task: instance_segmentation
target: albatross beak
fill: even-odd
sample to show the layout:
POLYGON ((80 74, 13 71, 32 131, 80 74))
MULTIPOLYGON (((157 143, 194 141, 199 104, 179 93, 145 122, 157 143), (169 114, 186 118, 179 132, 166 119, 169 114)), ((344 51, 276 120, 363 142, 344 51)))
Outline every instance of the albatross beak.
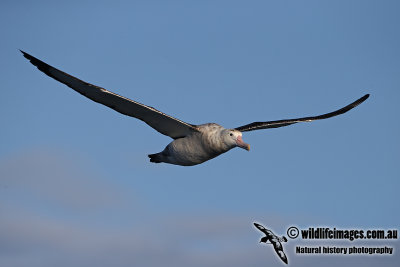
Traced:
POLYGON ((248 151, 250 150, 250 145, 246 143, 244 143, 241 136, 238 136, 236 140, 236 142, 237 146, 242 148, 248 151))

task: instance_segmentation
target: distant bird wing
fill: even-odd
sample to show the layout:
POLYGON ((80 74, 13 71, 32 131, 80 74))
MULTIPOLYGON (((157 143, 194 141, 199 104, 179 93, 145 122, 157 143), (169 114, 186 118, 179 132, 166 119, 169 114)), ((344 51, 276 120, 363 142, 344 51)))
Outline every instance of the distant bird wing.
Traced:
POLYGON ((279 243, 274 243, 274 248, 276 252, 282 261, 286 263, 287 264, 288 264, 288 260, 286 254, 284 253, 282 245, 278 242, 279 243))
POLYGON ((261 225, 257 223, 254 223, 255 227, 267 235, 269 235, 268 230, 269 229, 267 229, 261 225))
POLYGON ((325 114, 316 116, 306 117, 294 119, 289 119, 273 121, 261 122, 255 122, 242 126, 236 128, 236 130, 243 132, 248 131, 258 130, 262 129, 275 128, 286 126, 296 123, 301 122, 310 122, 316 120, 326 119, 345 113, 350 110, 357 106, 366 100, 370 96, 367 94, 350 104, 342 108, 332 112, 325 114))
POLYGON ((21 50, 23 56, 27 59, 42 72, 56 80, 68 86, 79 93, 94 101, 107 106, 122 114, 136 118, 143 121, 157 131, 174 139, 184 137, 194 131, 197 131, 196 126, 184 122, 166 114, 152 107, 140 103, 119 95, 100 87, 91 84, 74 77, 51 66, 21 50))

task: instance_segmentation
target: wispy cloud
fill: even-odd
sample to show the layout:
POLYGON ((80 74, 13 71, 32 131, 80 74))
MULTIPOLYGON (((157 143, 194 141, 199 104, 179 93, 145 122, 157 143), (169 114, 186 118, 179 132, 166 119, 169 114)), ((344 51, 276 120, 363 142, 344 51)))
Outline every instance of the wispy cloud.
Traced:
POLYGON ((83 167, 77 161, 72 159, 65 154, 57 154, 51 151, 36 150, 31 150, 19 155, 15 155, 0 161, 0 187, 3 197, 7 196, 5 200, 18 202, 21 201, 25 204, 27 199, 31 201, 45 201, 47 205, 61 205, 65 208, 82 209, 80 210, 102 208, 106 206, 119 204, 123 204, 123 188, 118 188, 98 172, 83 167))
MULTIPOLYGON (((139 205, 145 205, 143 200, 139 199, 120 185, 88 168, 83 167, 70 157, 47 152, 32 151, 0 161, 0 266, 32 267, 47 266, 118 266, 222 266, 282 266, 272 249, 258 244, 260 233, 251 225, 254 219, 248 214, 213 214, 192 212, 188 214, 160 213, 156 210, 147 211, 139 205)), ((374 264, 383 261, 395 267, 395 256, 377 259, 372 257, 331 257, 325 258, 294 256, 294 244, 289 242, 285 248, 292 266, 307 266, 320 265, 322 259, 327 266, 350 266, 374 264)), ((269 225, 279 231, 284 231, 283 220, 276 215, 263 218, 269 225)))

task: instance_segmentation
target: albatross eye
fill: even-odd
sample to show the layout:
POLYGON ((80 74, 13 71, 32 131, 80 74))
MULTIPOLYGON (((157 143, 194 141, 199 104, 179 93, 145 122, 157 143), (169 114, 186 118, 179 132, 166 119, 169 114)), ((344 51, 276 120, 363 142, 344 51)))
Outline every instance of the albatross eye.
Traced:
POLYGON ((230 133, 230 136, 233 136, 233 133, 230 133))

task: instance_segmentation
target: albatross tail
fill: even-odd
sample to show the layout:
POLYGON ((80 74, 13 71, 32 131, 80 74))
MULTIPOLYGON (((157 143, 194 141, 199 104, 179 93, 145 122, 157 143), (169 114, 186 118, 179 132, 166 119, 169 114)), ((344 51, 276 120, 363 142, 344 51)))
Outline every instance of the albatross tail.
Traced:
POLYGON ((150 162, 156 163, 160 163, 162 162, 160 158, 160 153, 155 153, 157 154, 149 154, 148 157, 150 158, 150 162))

